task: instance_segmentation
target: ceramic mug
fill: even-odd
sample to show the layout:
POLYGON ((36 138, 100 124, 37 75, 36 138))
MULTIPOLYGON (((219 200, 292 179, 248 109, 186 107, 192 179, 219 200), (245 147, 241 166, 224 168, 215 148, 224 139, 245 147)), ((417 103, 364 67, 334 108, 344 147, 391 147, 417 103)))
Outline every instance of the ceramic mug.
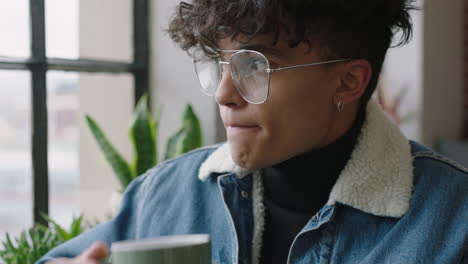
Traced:
POLYGON ((128 241, 124 241, 114 242, 111 247, 111 255, 100 263, 104 264, 207 264, 211 263, 211 245, 209 235, 205 234, 196 234, 194 235, 183 235, 158 237, 146 240, 128 241))

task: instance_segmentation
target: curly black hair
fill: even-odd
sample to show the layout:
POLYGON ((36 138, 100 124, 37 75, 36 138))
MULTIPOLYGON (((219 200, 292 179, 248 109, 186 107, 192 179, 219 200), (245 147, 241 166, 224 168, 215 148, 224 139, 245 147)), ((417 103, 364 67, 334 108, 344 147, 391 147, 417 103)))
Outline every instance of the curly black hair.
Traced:
POLYGON ((168 33, 172 39, 187 51, 195 47, 201 48, 209 55, 216 56, 217 40, 229 37, 236 38, 240 36, 251 38, 263 33, 275 33, 277 42, 279 34, 283 29, 287 34, 289 47, 294 47, 304 41, 311 47, 315 40, 320 42, 321 51, 326 51, 320 53, 323 59, 355 58, 368 60, 372 66, 373 74, 368 87, 361 100, 361 106, 365 107, 376 87, 386 53, 391 44, 395 34, 400 31, 401 35, 395 46, 399 46, 408 42, 412 36, 412 21, 409 12, 416 8, 413 0, 193 0, 189 3, 183 1, 177 6, 174 14, 169 23, 168 33))

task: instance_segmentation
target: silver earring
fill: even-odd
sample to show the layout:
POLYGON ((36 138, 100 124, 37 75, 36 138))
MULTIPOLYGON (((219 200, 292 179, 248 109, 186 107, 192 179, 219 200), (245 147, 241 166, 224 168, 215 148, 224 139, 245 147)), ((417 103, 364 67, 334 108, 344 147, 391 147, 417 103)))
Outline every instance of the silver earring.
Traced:
POLYGON ((344 108, 344 105, 340 100, 337 105, 337 108, 338 112, 342 112, 344 108))

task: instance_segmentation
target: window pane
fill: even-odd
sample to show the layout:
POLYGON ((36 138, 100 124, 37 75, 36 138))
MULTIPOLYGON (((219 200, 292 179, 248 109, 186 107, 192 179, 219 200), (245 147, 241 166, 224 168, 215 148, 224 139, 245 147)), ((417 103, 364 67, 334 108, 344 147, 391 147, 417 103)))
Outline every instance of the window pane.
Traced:
POLYGON ((13 1, 0 1, 0 31, 2 35, 2 39, 0 42, 0 56, 23 57, 27 57, 30 55, 30 51, 29 20, 29 0, 15 0, 13 1))
POLYGON ((133 0, 79 0, 79 53, 80 57, 106 59, 124 61, 131 61, 133 56, 132 31, 132 4, 133 0))
POLYGON ((132 146, 128 136, 129 123, 132 119, 133 105, 133 78, 131 74, 68 73, 53 71, 48 74, 49 139, 50 203, 50 210, 51 216, 64 226, 69 226, 72 217, 82 214, 89 220, 93 222, 97 219, 103 220, 112 213, 112 199, 120 188, 117 178, 107 162, 89 129, 85 120, 87 114, 93 117, 117 149, 131 162, 132 158, 132 146))
POLYGON ((69 0, 65 1, 61 0, 46 0, 45 3, 46 33, 47 57, 74 58, 78 57, 78 0, 69 0))
POLYGON ((50 214, 54 220, 67 227, 71 222, 73 215, 79 215, 79 192, 78 188, 79 184, 79 140, 78 117, 78 74, 74 73, 54 72, 49 72, 47 78, 48 90, 49 160, 50 214))
POLYGON ((28 72, 14 71, 0 71, 0 109, 0 239, 3 240, 7 231, 12 235, 16 235, 22 230, 28 228, 32 225, 32 172, 31 149, 31 114, 30 75, 28 72))
POLYGON ((51 57, 70 58, 75 58, 79 57, 86 58, 111 60, 128 61, 132 61, 132 0, 102 0, 98 1, 90 0, 70 0, 66 1, 60 0, 46 0, 47 56, 51 57), (109 7, 112 7, 112 12, 109 12, 109 7))

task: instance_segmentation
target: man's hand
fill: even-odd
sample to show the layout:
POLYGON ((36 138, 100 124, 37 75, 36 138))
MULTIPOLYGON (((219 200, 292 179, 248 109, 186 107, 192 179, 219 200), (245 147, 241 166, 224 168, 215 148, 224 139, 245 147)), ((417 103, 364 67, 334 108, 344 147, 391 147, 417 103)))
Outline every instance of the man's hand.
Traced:
POLYGON ((61 258, 50 261, 45 264, 99 264, 99 262, 103 259, 108 256, 108 250, 107 245, 101 242, 96 242, 90 247, 86 250, 80 255, 72 259, 61 258))

